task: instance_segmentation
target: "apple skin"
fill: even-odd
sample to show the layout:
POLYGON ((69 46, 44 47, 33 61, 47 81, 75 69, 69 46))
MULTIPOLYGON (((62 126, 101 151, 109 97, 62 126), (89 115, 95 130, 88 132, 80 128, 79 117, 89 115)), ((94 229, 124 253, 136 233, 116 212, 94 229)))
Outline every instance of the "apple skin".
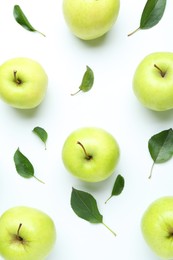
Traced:
POLYGON ((0 98, 13 107, 21 109, 31 109, 37 107, 41 103, 45 96, 47 88, 48 82, 48 77, 45 71, 41 65, 36 61, 32 59, 23 57, 14 58, 6 61, 0 66, 0 98), (16 76, 21 82, 20 84, 16 84, 14 76, 14 71, 16 71, 16 76))
POLYGON ((75 35, 79 38, 85 40, 92 40, 102 36, 110 30, 116 21, 119 13, 120 5, 120 0, 102 0, 98 1, 94 0, 86 0, 88 1, 80 0, 63 0, 63 11, 65 20, 67 24, 73 33, 75 35))
POLYGON ((160 257, 164 259, 173 259, 173 242, 172 244, 173 238, 173 196, 166 196, 158 199, 151 203, 148 207, 144 213, 142 217, 141 224, 142 233, 145 240, 149 247, 160 257))
POLYGON ((169 52, 155 52, 146 56, 139 64, 134 74, 133 81, 133 89, 136 96, 141 103, 146 107, 152 110, 157 111, 165 111, 173 108, 173 53, 169 52), (154 66, 155 64, 165 73, 164 78, 158 69, 154 66))
POLYGON ((67 170, 74 176, 79 179, 83 181, 90 182, 98 182, 102 181, 106 179, 113 174, 119 159, 120 151, 118 143, 112 135, 106 131, 100 128, 94 127, 84 127, 75 130, 68 136, 64 143, 62 150, 62 159, 67 170), (84 152, 82 148, 77 142, 80 142, 84 147, 88 155, 92 156, 92 158, 87 160, 84 152))
POLYGON ((49 253, 53 247, 56 239, 56 231, 55 226, 53 221, 47 214, 40 210, 34 208, 23 206, 16 206, 5 211, 0 218, 0 254, 7 260, 43 260, 49 253), (19 232, 20 237, 26 241, 22 244, 22 242, 17 240, 14 241, 14 237, 17 233, 18 228, 21 222, 22 225, 19 232))

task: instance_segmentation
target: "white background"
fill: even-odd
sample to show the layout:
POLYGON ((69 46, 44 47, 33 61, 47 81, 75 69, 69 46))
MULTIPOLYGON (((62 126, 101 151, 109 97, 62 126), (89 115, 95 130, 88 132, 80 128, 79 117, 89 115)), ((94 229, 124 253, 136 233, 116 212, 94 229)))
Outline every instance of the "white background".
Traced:
POLYGON ((173 180, 173 160, 161 165, 155 165, 152 180, 148 179, 152 161, 148 151, 148 141, 151 136, 161 131, 172 127, 173 117, 173 111, 163 112, 153 112, 143 107, 137 100, 133 93, 132 86, 132 78, 137 65, 149 53, 157 51, 173 51, 173 22, 172 18, 173 2, 168 0, 166 10, 160 23, 151 29, 138 32, 130 37, 126 37, 129 33, 138 27, 145 0, 122 0, 118 20, 110 32, 99 40, 87 42, 82 41, 73 36, 65 24, 62 11, 62 1, 58 0, 41 1, 37 0, 24 1, 0 0, 0 63, 12 58, 21 56, 32 58, 40 62, 47 72, 49 79, 48 91, 45 100, 37 109, 27 111, 17 110, 0 101, 0 215, 8 208, 18 205, 32 206, 41 209, 49 214, 55 222, 57 231, 57 240, 55 246, 47 260, 92 260, 96 259, 103 260, 108 259, 135 260, 158 259, 145 243, 140 230, 140 223, 142 215, 148 205, 154 200, 162 196, 173 194, 172 184, 173 180), (121 154, 119 163, 114 175, 104 182, 95 184, 84 183, 71 176, 64 168, 61 157, 62 146, 68 134, 77 128, 84 126, 94 126, 101 127, 113 134, 120 146, 121 154), (70 199, 72 187, 86 191, 92 194, 97 201, 99 209, 106 224, 118 234, 115 238, 102 224, 91 224, 75 215, 70 206, 70 199), (14 153, 18 147, 31 161, 35 169, 35 175, 46 182, 42 184, 33 179, 24 179, 16 173, 13 160, 14 153), (13 8, 14 4, 19 4, 33 26, 44 33, 46 37, 24 30, 13 18, 13 8), (71 93, 77 90, 87 65, 94 70, 95 78, 94 87, 87 93, 80 93, 72 98, 71 93), (105 205, 105 200, 109 197, 117 174, 123 175, 125 179, 125 188, 121 195, 113 198, 105 205), (42 126, 48 133, 47 151, 44 150, 44 145, 32 131, 35 126, 42 126))

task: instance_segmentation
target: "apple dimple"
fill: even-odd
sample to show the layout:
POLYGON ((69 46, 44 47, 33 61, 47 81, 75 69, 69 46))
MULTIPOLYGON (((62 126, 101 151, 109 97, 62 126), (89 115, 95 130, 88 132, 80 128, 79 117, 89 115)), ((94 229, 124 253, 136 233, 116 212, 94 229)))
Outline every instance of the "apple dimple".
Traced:
POLYGON ((25 244, 26 242, 22 237, 17 235, 18 234, 13 234, 12 237, 12 242, 14 243, 18 243, 25 244))
POLYGON ((168 229, 168 234, 167 238, 172 239, 173 239, 173 227, 171 225, 168 229))

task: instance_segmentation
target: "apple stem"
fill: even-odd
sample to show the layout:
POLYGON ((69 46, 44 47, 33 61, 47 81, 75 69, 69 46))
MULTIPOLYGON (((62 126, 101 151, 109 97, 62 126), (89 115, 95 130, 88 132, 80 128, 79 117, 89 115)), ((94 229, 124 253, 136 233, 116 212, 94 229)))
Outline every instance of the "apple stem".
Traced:
POLYGON ((103 222, 102 223, 115 237, 116 235, 116 233, 111 229, 103 222))
POLYGON ((77 94, 82 90, 80 89, 76 92, 71 94, 71 96, 73 96, 77 94))
POLYGON ((20 223, 18 228, 17 231, 17 235, 16 236, 17 240, 22 241, 23 241, 23 239, 20 235, 19 232, 20 234, 20 230, 22 226, 22 223, 20 223))
POLYGON ((149 179, 151 179, 153 170, 153 168, 155 164, 154 162, 153 162, 150 172, 150 174, 148 178, 149 179))
POLYGON ((34 178, 43 184, 45 184, 45 182, 44 182, 35 176, 33 176, 34 178))
POLYGON ((84 152, 86 159, 89 160, 93 157, 87 153, 85 148, 82 143, 78 141, 77 144, 79 144, 82 148, 84 152))
POLYGON ((127 35, 130 36, 134 34, 135 33, 140 30, 140 27, 138 28, 132 32, 127 35))
POLYGON ((17 79, 17 71, 16 70, 12 73, 14 73, 14 79, 15 83, 19 85, 20 83, 21 85, 21 80, 19 79, 17 79))
POLYGON ((160 73, 163 78, 166 74, 166 72, 164 72, 164 71, 159 68, 161 67, 159 67, 155 64, 154 63, 154 67, 159 70, 160 73))

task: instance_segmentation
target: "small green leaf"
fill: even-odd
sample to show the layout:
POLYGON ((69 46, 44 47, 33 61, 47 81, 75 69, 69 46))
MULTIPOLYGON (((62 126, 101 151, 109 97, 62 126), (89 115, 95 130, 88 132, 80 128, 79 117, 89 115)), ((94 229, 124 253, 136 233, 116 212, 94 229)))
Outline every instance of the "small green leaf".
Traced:
POLYGON ((86 92, 87 92, 92 88, 94 81, 94 74, 92 70, 89 66, 86 66, 86 70, 83 76, 81 84, 79 87, 79 90, 75 93, 70 95, 73 95, 71 96, 75 95, 81 91, 86 92))
POLYGON ((137 31, 141 29, 149 29, 155 26, 155 25, 159 23, 159 22, 163 16, 166 6, 166 0, 148 0, 146 3, 141 16, 140 22, 140 26, 134 31, 127 36, 129 36, 133 34, 137 31))
POLYGON ((14 156, 14 161, 16 169, 16 170, 20 176, 24 177, 25 178, 29 178, 33 177, 37 179, 39 181, 43 183, 43 182, 34 176, 34 168, 30 161, 27 158, 27 157, 20 152, 19 148, 18 148, 15 153, 14 156))
POLYGON ((40 127, 35 127, 32 131, 40 138, 45 145, 45 150, 46 148, 46 143, 48 136, 47 132, 42 128, 40 127))
POLYGON ((112 196, 116 196, 120 194, 121 194, 122 190, 123 191, 125 183, 125 181, 123 177, 124 176, 118 175, 115 181, 112 191, 111 196, 107 199, 105 203, 107 203, 107 202, 112 196))
POLYGON ((104 225, 106 227, 115 235, 116 235, 108 226, 104 224, 103 220, 103 216, 100 213, 98 209, 97 203, 94 197, 90 194, 86 192, 78 190, 74 188, 72 188, 71 199, 71 206, 73 210, 76 214, 79 217, 91 223, 100 223, 104 225))
POLYGON ((167 161, 172 158, 173 152, 173 131, 171 127, 170 129, 162 131, 156 134, 149 139, 148 146, 149 151, 151 156, 153 160, 153 163, 149 177, 150 179, 152 175, 152 171, 155 163, 163 163, 167 161))
POLYGON ((36 32, 37 32, 43 35, 44 36, 45 36, 44 34, 38 31, 32 26, 23 12, 19 5, 15 5, 13 9, 13 14, 16 21, 18 23, 24 28, 29 31, 36 32))

